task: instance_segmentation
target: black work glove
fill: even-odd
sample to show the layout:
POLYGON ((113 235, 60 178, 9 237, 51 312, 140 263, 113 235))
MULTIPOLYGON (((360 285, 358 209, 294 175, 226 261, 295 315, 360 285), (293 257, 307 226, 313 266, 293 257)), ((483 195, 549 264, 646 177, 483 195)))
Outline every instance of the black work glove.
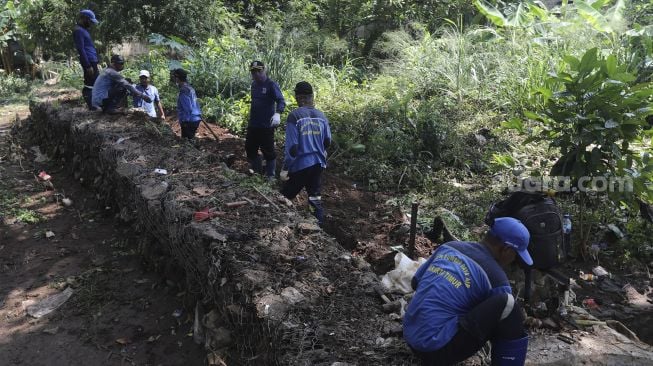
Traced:
POLYGON ((152 102, 152 99, 148 96, 143 94, 142 98, 145 102, 150 103, 152 102))

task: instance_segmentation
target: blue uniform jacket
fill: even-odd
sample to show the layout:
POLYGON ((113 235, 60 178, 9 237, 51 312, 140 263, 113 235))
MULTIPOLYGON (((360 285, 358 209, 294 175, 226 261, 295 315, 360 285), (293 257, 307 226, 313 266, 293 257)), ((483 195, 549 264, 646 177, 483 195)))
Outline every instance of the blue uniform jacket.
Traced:
POLYGON ((98 60, 97 53, 90 35, 89 31, 83 27, 76 25, 74 29, 73 34, 74 43, 79 55, 79 59, 81 64, 84 69, 91 67, 91 63, 97 64, 98 60))
POLYGON ((312 166, 319 163, 324 168, 326 168, 326 148, 330 143, 332 138, 329 123, 327 119, 323 113, 313 107, 301 107, 292 111, 287 118, 285 148, 285 156, 284 163, 287 170, 292 173, 312 166))
POLYGON ((439 247, 428 260, 416 272, 413 281, 416 286, 416 292, 408 306, 403 323, 405 340, 414 349, 421 352, 435 351, 446 345, 458 331, 458 318, 489 297, 499 293, 513 293, 506 275, 487 248, 483 244, 468 242, 449 242, 439 247))
POLYGON ((179 86, 179 93, 177 103, 177 109, 179 121, 180 123, 185 122, 195 122, 199 123, 202 119, 202 113, 198 103, 195 91, 188 83, 179 86))
POLYGON ((271 119, 274 113, 283 113, 286 104, 282 93, 278 84, 268 78, 260 83, 253 81, 251 85, 251 99, 249 125, 247 126, 254 128, 271 128, 271 119))

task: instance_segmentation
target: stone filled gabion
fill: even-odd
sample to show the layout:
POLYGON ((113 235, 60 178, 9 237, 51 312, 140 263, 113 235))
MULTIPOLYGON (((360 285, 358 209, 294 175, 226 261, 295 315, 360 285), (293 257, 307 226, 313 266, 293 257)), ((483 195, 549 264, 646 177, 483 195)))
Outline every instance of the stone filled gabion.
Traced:
POLYGON ((247 178, 221 164, 209 162, 199 150, 174 136, 168 126, 152 124, 140 115, 120 116, 103 116, 74 106, 64 100, 54 103, 41 100, 31 104, 32 117, 20 133, 29 137, 52 157, 63 159, 75 178, 95 191, 101 201, 121 218, 130 223, 146 238, 139 249, 145 257, 163 257, 175 268, 179 268, 177 281, 202 301, 202 322, 207 349, 221 353, 234 364, 329 365, 338 362, 362 365, 408 365, 416 363, 399 336, 388 331, 400 324, 383 313, 372 288, 378 281, 365 262, 354 260, 332 239, 319 230, 308 215, 285 205, 277 193, 268 188, 268 197, 280 203, 274 208, 256 191, 238 183, 247 178), (193 212, 210 206, 226 213, 209 221, 193 222, 193 212), (250 203, 237 209, 227 209, 225 203, 244 199, 250 203), (205 186, 214 192, 209 195, 197 195, 192 189, 205 186), (167 169, 168 175, 154 174, 156 168, 167 169))

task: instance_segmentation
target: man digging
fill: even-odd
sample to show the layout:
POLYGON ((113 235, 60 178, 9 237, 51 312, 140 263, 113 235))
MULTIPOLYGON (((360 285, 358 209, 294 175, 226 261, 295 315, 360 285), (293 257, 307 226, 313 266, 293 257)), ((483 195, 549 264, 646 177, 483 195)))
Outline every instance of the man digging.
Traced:
POLYGON ((529 230, 518 220, 508 216, 495 219, 481 243, 453 241, 442 244, 418 270, 413 278, 412 283, 415 293, 407 308, 403 323, 405 340, 411 348, 422 360, 424 365, 452 365, 473 356, 488 340, 492 343, 492 366, 523 366, 526 358, 528 339, 523 326, 524 316, 520 306, 515 301, 508 278, 502 268, 510 264, 518 257, 530 266, 533 262, 527 250, 530 237, 529 230))

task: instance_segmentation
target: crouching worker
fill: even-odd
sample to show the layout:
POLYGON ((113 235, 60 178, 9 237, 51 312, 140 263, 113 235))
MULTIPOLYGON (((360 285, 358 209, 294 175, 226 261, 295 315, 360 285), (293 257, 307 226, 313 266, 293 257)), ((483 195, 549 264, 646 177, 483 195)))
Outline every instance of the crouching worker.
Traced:
POLYGON ((182 138, 185 138, 192 142, 196 132, 202 119, 202 113, 198 103, 196 93, 193 87, 189 84, 187 79, 188 73, 186 70, 180 68, 173 71, 174 80, 179 89, 177 104, 178 117, 180 125, 182 138))
POLYGON ((120 106, 126 102, 126 98, 128 94, 139 97, 148 103, 152 102, 151 98, 147 95, 137 90, 131 82, 124 78, 120 73, 124 68, 124 59, 119 55, 113 55, 110 61, 110 65, 102 71, 95 81, 92 93, 92 103, 94 107, 101 108, 104 113, 112 114, 117 113, 120 106))
POLYGON ((405 340, 416 354, 422 359, 424 365, 451 365, 471 357, 489 340, 492 344, 492 366, 523 365, 526 357, 528 339, 523 326, 524 316, 519 305, 515 302, 508 279, 502 268, 513 262, 519 256, 528 266, 533 264, 527 249, 530 237, 528 230, 519 220, 508 217, 495 219, 481 243, 453 241, 443 244, 433 254, 417 271, 412 281, 415 294, 408 306, 403 323, 405 340))
POLYGON ((296 84, 294 91, 299 108, 292 111, 287 118, 285 141, 285 149, 284 170, 281 175, 282 180, 287 173, 288 180, 284 183, 281 193, 289 199, 295 198, 302 189, 306 188, 311 208, 320 225, 322 224, 324 215, 321 203, 321 175, 326 166, 326 150, 331 142, 331 133, 328 120, 323 113, 314 107, 313 91, 312 86, 307 82, 303 81, 296 84))

